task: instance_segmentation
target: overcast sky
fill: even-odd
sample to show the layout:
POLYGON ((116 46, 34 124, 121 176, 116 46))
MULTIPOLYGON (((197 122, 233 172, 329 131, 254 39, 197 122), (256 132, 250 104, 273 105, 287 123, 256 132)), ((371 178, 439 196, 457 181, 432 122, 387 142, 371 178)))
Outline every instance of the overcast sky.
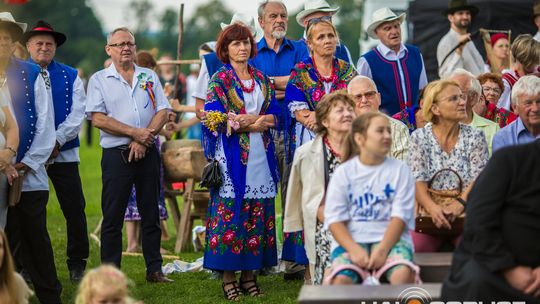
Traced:
MULTIPOLYGON (((88 0, 88 3, 93 7, 94 11, 102 23, 104 30, 109 31, 120 26, 133 26, 126 19, 126 10, 130 0, 88 0)), ((155 19, 166 9, 170 7, 179 11, 180 3, 184 2, 184 22, 186 22, 194 13, 197 6, 209 2, 208 0, 153 0, 155 19)), ((220 2, 229 8, 233 12, 237 12, 249 14, 256 17, 258 4, 263 1, 257 0, 221 0, 220 2)), ((297 11, 303 4, 303 0, 283 0, 289 11, 297 11)), ((152 23, 151 30, 157 30, 157 23, 152 23)), ((291 23, 295 20, 290 18, 291 23)), ((223 21, 230 21, 230 19, 223 21)))

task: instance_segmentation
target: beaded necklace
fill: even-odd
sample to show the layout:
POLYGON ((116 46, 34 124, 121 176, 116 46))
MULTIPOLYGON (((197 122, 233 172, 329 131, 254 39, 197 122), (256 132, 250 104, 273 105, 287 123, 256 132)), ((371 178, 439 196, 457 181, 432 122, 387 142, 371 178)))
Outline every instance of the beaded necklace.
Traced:
POLYGON ((336 158, 341 159, 341 154, 334 150, 329 141, 327 136, 326 135, 323 139, 323 141, 327 147, 328 147, 330 151, 336 158))
POLYGON ((254 75, 253 69, 249 69, 249 66, 248 68, 251 80, 251 84, 250 87, 245 87, 242 80, 238 77, 241 88, 243 92, 248 93, 248 94, 253 92, 255 88, 255 84, 254 75))
POLYGON ((317 68, 314 57, 312 59, 313 65, 318 77, 324 82, 333 82, 336 77, 337 73, 337 66, 334 64, 332 64, 332 72, 330 76, 326 77, 321 74, 320 73, 317 68))

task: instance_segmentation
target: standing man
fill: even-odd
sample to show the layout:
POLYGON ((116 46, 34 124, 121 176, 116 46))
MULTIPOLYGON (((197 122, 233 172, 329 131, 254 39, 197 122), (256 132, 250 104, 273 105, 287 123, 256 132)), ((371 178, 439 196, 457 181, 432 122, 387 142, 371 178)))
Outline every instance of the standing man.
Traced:
POLYGON ((450 25, 450 30, 440 41, 437 47, 437 59, 439 67, 439 77, 442 79, 447 78, 456 68, 462 68, 470 72, 476 76, 484 72, 484 61, 482 57, 471 40, 471 34, 467 30, 473 17, 477 15, 479 11, 476 6, 468 5, 466 0, 450 0, 448 7, 442 14, 448 18, 450 25), (458 44, 458 48, 452 51, 458 44))
MULTIPOLYGON (((381 104, 381 96, 374 81, 370 78, 362 75, 357 75, 349 83, 347 87, 347 92, 355 102, 355 112, 357 116, 370 112, 379 112, 379 108, 381 104)), ((400 121, 390 117, 386 117, 389 119, 390 123, 392 139, 392 144, 390 149, 389 156, 405 162, 407 158, 410 140, 409 131, 406 125, 400 121)))
POLYGON ((19 41, 27 24, 17 23, 9 12, 0 12, 0 70, 6 72, 7 78, 7 90, 3 90, 9 98, 9 104, 18 126, 20 142, 18 150, 14 154, 16 161, 15 167, 23 178, 22 193, 19 203, 15 206, 9 208, 7 222, 6 231, 10 241, 10 247, 30 277, 33 284, 36 295, 41 303, 61 303, 61 296, 62 287, 57 277, 52 247, 46 225, 46 208, 49 191, 48 178, 44 165, 50 156, 55 144, 55 138, 52 106, 43 75, 46 76, 46 72, 42 72, 37 65, 21 61, 12 56, 15 46, 15 42, 19 41))
MULTIPOLYGON (((319 20, 326 19, 332 21, 332 16, 339 11, 340 7, 332 7, 324 0, 306 0, 304 4, 304 10, 299 12, 296 16, 296 20, 299 25, 304 28, 307 28, 307 25, 311 22, 315 22, 319 20)), ((353 62, 349 51, 347 47, 340 40, 336 47, 335 56, 340 59, 345 61, 353 66, 353 62)), ((303 42, 307 53, 309 54, 304 30, 304 36, 299 40, 303 42)))
POLYGON ((62 33, 54 31, 51 25, 43 21, 38 21, 33 29, 23 34, 22 43, 25 44, 30 56, 29 62, 38 64, 42 69, 46 69, 49 77, 54 109, 54 122, 56 130, 56 144, 49 158, 50 163, 47 169, 47 173, 55 188, 57 197, 66 220, 67 236, 67 264, 72 282, 79 282, 84 274, 89 253, 89 247, 85 207, 85 201, 78 166, 80 161, 79 154, 79 140, 78 136, 84 116, 86 98, 83 83, 79 77, 77 70, 54 60, 56 49, 66 41, 66 36, 62 33))
POLYGON ((405 18, 405 13, 398 16, 388 8, 382 8, 375 11, 372 16, 372 21, 366 31, 369 36, 380 41, 376 47, 363 55, 358 62, 358 73, 373 79, 380 91, 381 99, 380 109, 389 116, 417 105, 419 92, 427 83, 427 78, 422 55, 417 47, 403 43, 401 37, 401 24, 405 18))
MULTIPOLYGON (((258 12, 258 21, 265 34, 257 44, 258 53, 251 61, 252 65, 269 77, 275 88, 277 101, 283 111, 288 112, 287 105, 284 101, 285 90, 291 71, 296 64, 309 55, 303 42, 290 40, 285 37, 288 26, 288 14, 286 6, 279 0, 265 1, 259 5, 258 12)), ((285 210, 285 205, 287 189, 292 159, 292 155, 287 157, 285 153, 284 142, 284 135, 280 136, 278 132, 274 132, 274 141, 278 158, 280 173, 281 200, 282 210, 285 210)), ((304 267, 299 265, 297 266, 286 263, 285 279, 302 279, 304 267)), ((293 250, 288 248, 293 242, 288 242, 284 241, 284 251, 293 250)), ((290 137, 289 130, 285 130, 290 137)))
POLYGON ((146 264, 146 281, 158 283, 172 281, 163 275, 161 270, 162 260, 160 249, 161 230, 158 210, 160 157, 155 142, 155 138, 167 120, 169 106, 156 73, 149 69, 135 66, 136 46, 134 36, 127 28, 117 28, 108 35, 105 50, 112 60, 112 64, 107 68, 96 72, 89 80, 86 112, 90 114, 95 127, 100 128, 100 144, 103 148, 102 157, 102 207, 103 219, 101 233, 101 263, 111 263, 120 268, 122 249, 122 228, 124 216, 130 194, 134 184, 137 194, 137 205, 141 218, 142 249, 146 264))

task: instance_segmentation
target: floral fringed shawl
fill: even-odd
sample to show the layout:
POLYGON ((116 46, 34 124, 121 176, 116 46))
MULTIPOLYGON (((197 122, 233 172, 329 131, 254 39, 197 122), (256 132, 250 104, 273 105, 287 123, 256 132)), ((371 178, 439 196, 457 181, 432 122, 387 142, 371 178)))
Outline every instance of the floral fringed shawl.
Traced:
MULTIPOLYGON (((203 125, 203 131, 202 144, 207 158, 213 158, 216 152, 218 136, 221 138, 227 164, 227 168, 233 182, 236 205, 240 206, 245 193, 246 181, 246 172, 250 146, 249 133, 232 133, 229 137, 223 129, 218 132, 212 132, 203 125)), ((245 114, 244 98, 240 80, 230 64, 226 64, 215 73, 210 80, 204 110, 209 111, 219 111, 224 113, 245 114)), ((258 70, 248 64, 248 69, 253 72, 255 82, 260 86, 264 99, 259 115, 265 115, 270 114, 274 115, 275 127, 280 131, 281 111, 275 99, 275 90, 269 79, 258 70)), ((270 170, 274 183, 278 185, 279 173, 273 140, 271 134, 269 130, 262 133, 262 137, 270 170)))
MULTIPOLYGON (((285 96, 285 100, 287 104, 294 102, 306 102, 310 111, 315 111, 317 105, 325 94, 325 89, 322 77, 316 69, 314 65, 311 56, 305 60, 296 64, 291 73, 289 81, 286 87, 285 96)), ((349 82, 356 74, 353 66, 338 58, 334 58, 333 67, 333 77, 330 92, 346 89, 349 82)), ((287 158, 288 162, 292 161, 295 149, 296 135, 294 129, 286 125, 286 130, 291 130, 291 136, 286 140, 287 158)), ((296 120, 293 118, 292 124, 296 124, 296 120)))

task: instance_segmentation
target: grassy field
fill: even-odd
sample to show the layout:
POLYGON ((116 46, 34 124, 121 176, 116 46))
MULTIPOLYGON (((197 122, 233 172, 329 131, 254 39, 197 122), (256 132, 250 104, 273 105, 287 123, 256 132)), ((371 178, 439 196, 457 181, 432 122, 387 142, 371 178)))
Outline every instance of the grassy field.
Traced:
MULTIPOLYGON (((123 257, 122 264, 122 269, 134 283, 130 294, 136 299, 143 300, 145 304, 180 303, 227 303, 222 294, 220 281, 211 279, 209 274, 205 272, 176 274, 169 276, 176 281, 171 284, 146 284, 144 261, 142 257, 123 257)), ((94 144, 90 148, 83 144, 80 149, 81 161, 80 167, 84 191, 87 204, 86 209, 89 232, 93 231, 101 216, 101 172, 100 168, 101 150, 98 145, 98 134, 94 131, 94 144)), ((62 299, 64 303, 73 303, 76 292, 77 286, 70 282, 66 262, 66 234, 65 221, 52 187, 51 188, 48 209, 48 229, 52 241, 57 271, 63 287, 62 299)), ((285 282, 281 276, 265 276, 258 279, 265 296, 260 298, 242 297, 241 302, 246 303, 295 303, 302 283, 298 281, 294 282, 285 282)), ((95 242, 90 239, 90 256, 88 262, 88 269, 100 265, 99 248, 95 242)), ((162 247, 172 252, 174 247, 175 232, 171 218, 168 223, 171 240, 162 243, 162 247)), ((181 260, 193 261, 200 257, 202 253, 186 252, 179 255, 181 260)), ((30 303, 39 303, 34 297, 30 303)), ((170 262, 165 259, 164 263, 170 262)))

